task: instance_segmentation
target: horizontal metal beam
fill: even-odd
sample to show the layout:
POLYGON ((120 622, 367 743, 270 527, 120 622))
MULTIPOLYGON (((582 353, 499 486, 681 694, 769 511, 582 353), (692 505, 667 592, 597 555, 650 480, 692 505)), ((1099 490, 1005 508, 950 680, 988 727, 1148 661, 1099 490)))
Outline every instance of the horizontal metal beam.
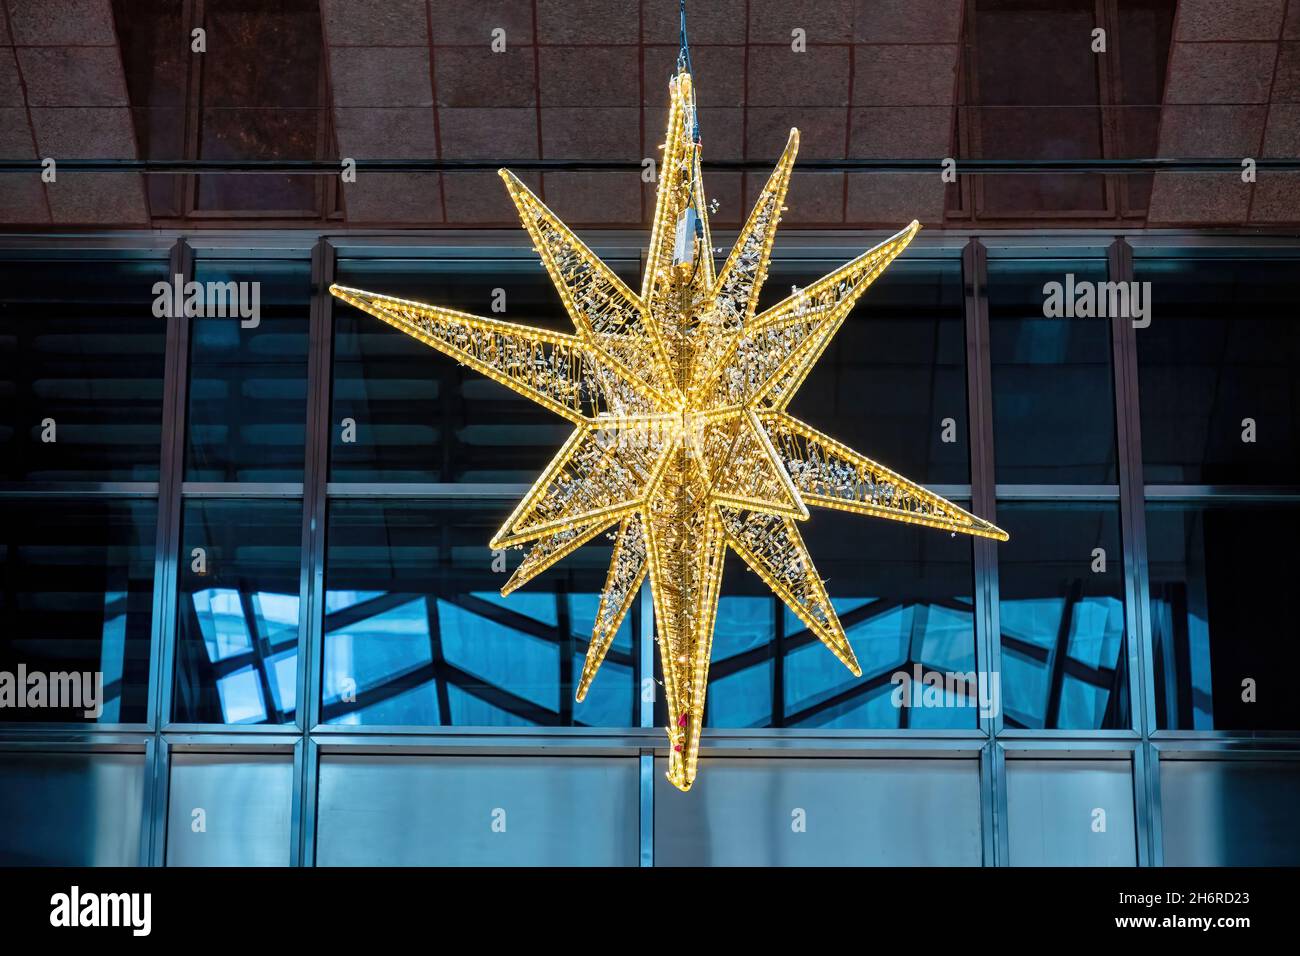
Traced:
MULTIPOLYGON (((1019 159, 955 158, 955 172, 962 175, 1017 174, 1111 174, 1156 172, 1241 174, 1244 158, 1196 158, 1146 157, 1140 158, 1019 159)), ((340 160, 163 159, 87 158, 55 159, 57 172, 115 172, 149 174, 215 173, 261 175, 338 175, 343 167, 340 160)), ((386 173, 491 171, 506 165, 514 171, 617 171, 642 173, 642 160, 518 159, 502 160, 393 159, 354 159, 356 171, 386 173)), ((798 171, 937 174, 950 158, 852 158, 801 161, 798 171)), ((701 163, 705 170, 770 172, 776 160, 712 160, 701 163)), ((42 174, 44 159, 0 159, 0 173, 42 174)), ((1300 171, 1300 158, 1258 158, 1252 158, 1257 171, 1300 171)))

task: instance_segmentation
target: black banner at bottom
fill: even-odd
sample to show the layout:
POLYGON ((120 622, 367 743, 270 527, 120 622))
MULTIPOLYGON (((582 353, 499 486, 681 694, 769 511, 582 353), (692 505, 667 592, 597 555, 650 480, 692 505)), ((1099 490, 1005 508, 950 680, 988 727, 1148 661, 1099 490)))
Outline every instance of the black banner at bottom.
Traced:
POLYGON ((330 947, 396 933, 422 936, 430 946, 450 932, 472 945, 497 945, 512 934, 534 946, 612 946, 644 938, 637 928, 650 929, 676 949, 693 939, 763 936, 772 946, 792 931, 817 935, 849 929, 876 944, 882 935, 920 941, 939 932, 952 943, 987 935, 991 944, 1051 931, 1059 941, 1098 935, 1196 934, 1228 944, 1242 933, 1280 930, 1295 923, 1297 869, 859 869, 591 870, 281 869, 0 869, 0 921, 7 943, 33 936, 78 934, 80 941, 131 942, 144 939, 263 945, 269 941, 319 942, 330 947))

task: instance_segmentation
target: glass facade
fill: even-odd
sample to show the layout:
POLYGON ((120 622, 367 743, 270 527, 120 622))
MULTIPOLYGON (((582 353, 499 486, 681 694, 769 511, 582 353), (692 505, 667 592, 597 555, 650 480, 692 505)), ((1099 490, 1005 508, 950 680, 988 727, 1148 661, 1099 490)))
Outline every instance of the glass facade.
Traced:
MULTIPOLYGON (((739 560, 728 557, 716 626, 701 782, 685 797, 662 784, 664 721, 651 601, 643 589, 585 700, 573 700, 611 550, 601 536, 507 598, 498 593, 521 554, 490 550, 488 540, 570 430, 554 416, 325 294, 331 281, 559 330, 566 321, 545 274, 515 233, 456 239, 290 236, 265 246, 203 235, 153 249, 119 238, 112 253, 49 239, 0 253, 0 673, 101 673, 100 710, 0 706, 0 760, 21 780, 59 780, 61 813, 135 800, 128 845, 55 840, 40 860, 18 830, 38 815, 31 796, 0 830, 0 862, 106 861, 182 865, 245 863, 1095 863, 1173 863, 1155 820, 1186 820, 1207 797, 1188 774, 1241 746, 1235 772, 1215 775, 1223 800, 1248 802, 1259 779, 1300 788, 1299 711, 1283 683, 1298 663, 1273 542, 1300 532, 1296 304, 1299 248, 1281 240, 1189 242, 1055 236, 922 239, 867 293, 792 405, 795 415, 1009 530, 1005 544, 820 510, 801 528, 865 673, 855 680, 739 560), (212 295, 230 290, 257 314, 188 315, 159 308, 153 286, 178 272, 212 295), (1150 321, 1057 307, 1086 286, 1150 281, 1150 321), (249 806, 241 834, 206 843, 186 838, 187 805, 249 806), (522 842, 503 852, 460 825, 484 804, 517 807, 522 842), (788 841, 790 804, 851 820, 842 841, 788 841), (1121 803, 1103 845, 1061 830, 1099 802, 1121 803), (555 803, 548 812, 522 809, 522 791, 555 803), (561 856, 534 828, 567 834, 561 856)), ((772 302, 859 251, 825 235, 779 245, 765 295, 772 302)), ((635 286, 642 237, 609 234, 596 250, 635 286)), ((1213 862, 1218 843, 1200 840, 1193 857, 1213 862)))

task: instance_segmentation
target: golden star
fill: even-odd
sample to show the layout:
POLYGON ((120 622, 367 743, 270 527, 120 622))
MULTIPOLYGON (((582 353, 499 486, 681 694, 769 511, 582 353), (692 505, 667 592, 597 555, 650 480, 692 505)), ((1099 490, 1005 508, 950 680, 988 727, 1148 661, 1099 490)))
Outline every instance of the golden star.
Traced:
POLYGON ((920 228, 918 222, 761 314, 755 313, 799 140, 796 129, 722 268, 715 273, 705 206, 691 77, 683 70, 670 83, 671 105, 647 267, 640 296, 632 291, 509 171, 500 172, 577 332, 549 332, 335 285, 334 294, 574 422, 575 431, 490 543, 493 548, 533 544, 501 594, 509 594, 617 522, 615 549, 576 695, 582 700, 647 572, 650 576, 669 721, 669 780, 685 791, 696 777, 714 622, 725 551, 732 548, 857 677, 861 670, 797 528, 809 504, 1003 540, 1007 533, 811 428, 784 410, 867 286, 902 252, 920 228))

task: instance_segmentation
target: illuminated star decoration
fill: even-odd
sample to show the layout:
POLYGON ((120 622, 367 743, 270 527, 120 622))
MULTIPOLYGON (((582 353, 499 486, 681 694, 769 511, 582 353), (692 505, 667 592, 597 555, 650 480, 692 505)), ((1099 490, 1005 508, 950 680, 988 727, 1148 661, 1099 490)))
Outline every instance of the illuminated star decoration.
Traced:
POLYGON ((506 169, 500 173, 576 329, 573 334, 550 332, 336 285, 330 292, 573 422, 574 432, 489 544, 494 549, 532 544, 501 593, 505 596, 615 524, 613 555, 576 696, 584 697, 647 572, 650 578, 669 722, 669 781, 688 790, 697 772, 711 645, 725 549, 734 550, 857 677, 862 672, 797 527, 812 505, 1004 540, 1005 532, 824 435, 784 410, 865 289, 904 249, 919 230, 918 222, 766 311, 755 314, 798 144, 798 130, 791 130, 787 146, 725 262, 715 271, 700 173, 700 149, 691 76, 683 69, 670 82, 671 105, 646 272, 640 294, 633 292, 526 187, 506 169))

